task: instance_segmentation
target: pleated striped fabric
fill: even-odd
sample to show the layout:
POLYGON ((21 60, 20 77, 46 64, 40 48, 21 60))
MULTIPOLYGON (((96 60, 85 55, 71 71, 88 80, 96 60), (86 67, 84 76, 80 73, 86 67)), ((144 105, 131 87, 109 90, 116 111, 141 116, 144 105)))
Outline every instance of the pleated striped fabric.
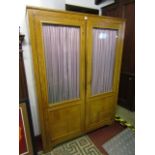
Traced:
POLYGON ((55 25, 43 25, 43 36, 44 46, 46 65, 46 70, 48 85, 48 97, 49 103, 54 103, 63 101, 71 99, 79 98, 79 62, 80 40, 80 29, 77 27, 71 27, 55 25))
POLYGON ((115 59, 115 52, 116 44, 117 32, 116 30, 104 29, 100 29, 94 28, 93 31, 93 49, 92 66, 93 64, 92 71, 92 95, 96 95, 98 94, 112 91, 113 79, 113 75, 115 59))

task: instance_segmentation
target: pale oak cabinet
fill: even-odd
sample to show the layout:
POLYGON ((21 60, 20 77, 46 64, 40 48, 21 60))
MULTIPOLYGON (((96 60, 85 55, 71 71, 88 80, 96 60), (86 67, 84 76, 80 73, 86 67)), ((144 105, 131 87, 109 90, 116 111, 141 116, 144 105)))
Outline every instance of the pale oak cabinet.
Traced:
POLYGON ((52 149, 52 147, 66 140, 76 137, 105 125, 113 123, 117 99, 119 82, 121 61, 124 35, 125 23, 123 19, 92 15, 79 13, 60 11, 31 7, 27 7, 27 11, 29 22, 31 43, 32 47, 34 69, 38 102, 40 120, 44 151, 46 152, 52 149))

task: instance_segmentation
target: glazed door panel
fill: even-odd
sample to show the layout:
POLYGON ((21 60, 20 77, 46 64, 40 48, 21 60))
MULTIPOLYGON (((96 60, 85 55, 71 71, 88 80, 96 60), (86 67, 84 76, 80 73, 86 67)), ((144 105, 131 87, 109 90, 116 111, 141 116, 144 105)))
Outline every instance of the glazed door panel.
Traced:
POLYGON ((33 32, 32 36, 34 44, 33 54, 35 70, 36 74, 37 87, 39 102, 41 125, 43 141, 44 149, 46 151, 50 150, 52 146, 69 139, 82 134, 84 131, 84 119, 85 83, 85 55, 84 51, 85 47, 85 21, 77 16, 71 15, 66 18, 65 14, 56 12, 50 13, 50 12, 35 10, 35 12, 28 11, 34 15, 33 18, 30 15, 31 25, 31 31, 33 32))
POLYGON ((79 57, 80 51, 80 28, 78 27, 69 27, 65 26, 48 24, 44 24, 42 28, 43 34, 44 50, 45 54, 46 72, 48 91, 48 103, 51 104, 55 104, 68 100, 78 99, 79 97, 79 67, 80 61, 79 57))
POLYGON ((112 123, 113 119, 114 119, 115 109, 118 91, 119 75, 121 63, 122 49, 122 43, 124 25, 114 20, 111 21, 107 20, 89 18, 87 24, 87 85, 86 92, 87 90, 86 97, 86 130, 88 131, 94 129, 103 125, 104 124, 108 124, 112 123))
POLYGON ((92 59, 92 80, 91 84, 92 84, 91 88, 91 92, 92 96, 94 96, 100 94, 107 93, 112 91, 113 81, 113 75, 115 59, 116 40, 117 34, 117 30, 113 30, 100 28, 93 28, 93 40, 92 59))

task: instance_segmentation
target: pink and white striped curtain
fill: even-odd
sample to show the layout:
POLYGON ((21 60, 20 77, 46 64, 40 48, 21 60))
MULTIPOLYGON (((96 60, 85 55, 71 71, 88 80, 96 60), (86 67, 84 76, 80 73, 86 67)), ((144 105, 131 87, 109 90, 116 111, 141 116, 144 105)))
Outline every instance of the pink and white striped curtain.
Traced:
POLYGON ((46 63, 46 70, 48 86, 48 99, 49 103, 54 103, 63 101, 71 99, 79 98, 79 63, 80 41, 80 29, 77 27, 71 27, 56 25, 43 25, 43 33, 44 47, 46 63))
POLYGON ((112 91, 113 79, 113 75, 115 58, 115 54, 116 42, 117 32, 116 30, 104 29, 99 29, 95 28, 94 30, 93 28, 93 55, 92 62, 93 66, 92 71, 92 95, 96 95, 101 93, 110 92, 112 91))

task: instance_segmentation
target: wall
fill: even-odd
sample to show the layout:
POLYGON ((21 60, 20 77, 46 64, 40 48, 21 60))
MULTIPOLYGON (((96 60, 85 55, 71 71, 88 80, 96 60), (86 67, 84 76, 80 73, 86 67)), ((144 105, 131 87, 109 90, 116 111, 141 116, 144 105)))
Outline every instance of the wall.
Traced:
POLYGON ((104 6, 108 5, 114 2, 114 0, 109 0, 99 5, 95 5, 95 0, 66 0, 66 4, 70 4, 79 6, 92 8, 100 10, 99 11, 101 15, 101 13, 100 8, 104 6))
POLYGON ((26 21, 26 5, 33 6, 49 8, 65 10, 65 0, 23 0, 21 1, 20 2, 20 15, 19 24, 21 28, 21 31, 24 35, 25 33, 25 38, 23 46, 24 54, 23 52, 24 59, 25 69, 27 81, 29 96, 30 103, 31 109, 32 118, 35 135, 39 135, 40 134, 40 130, 38 118, 38 111, 36 93, 35 88, 35 84, 33 72, 32 56, 31 52, 31 48, 30 44, 29 39, 28 25, 26 21))
POLYGON ((49 8, 64 10, 65 10, 65 3, 75 5, 86 7, 88 7, 98 9, 103 6, 113 3, 113 0, 110 0, 101 5, 96 5, 94 4, 94 0, 21 0, 18 5, 20 6, 20 11, 19 26, 21 27, 21 31, 24 35, 25 33, 25 40, 23 45, 24 53, 24 59, 25 69, 27 81, 29 96, 30 104, 31 108, 32 118, 34 130, 35 135, 39 135, 40 134, 40 130, 38 117, 38 113, 37 100, 36 96, 35 83, 33 71, 32 56, 31 52, 31 48, 29 40, 29 36, 28 27, 26 20, 26 7, 27 5, 32 6, 42 7, 49 8))

